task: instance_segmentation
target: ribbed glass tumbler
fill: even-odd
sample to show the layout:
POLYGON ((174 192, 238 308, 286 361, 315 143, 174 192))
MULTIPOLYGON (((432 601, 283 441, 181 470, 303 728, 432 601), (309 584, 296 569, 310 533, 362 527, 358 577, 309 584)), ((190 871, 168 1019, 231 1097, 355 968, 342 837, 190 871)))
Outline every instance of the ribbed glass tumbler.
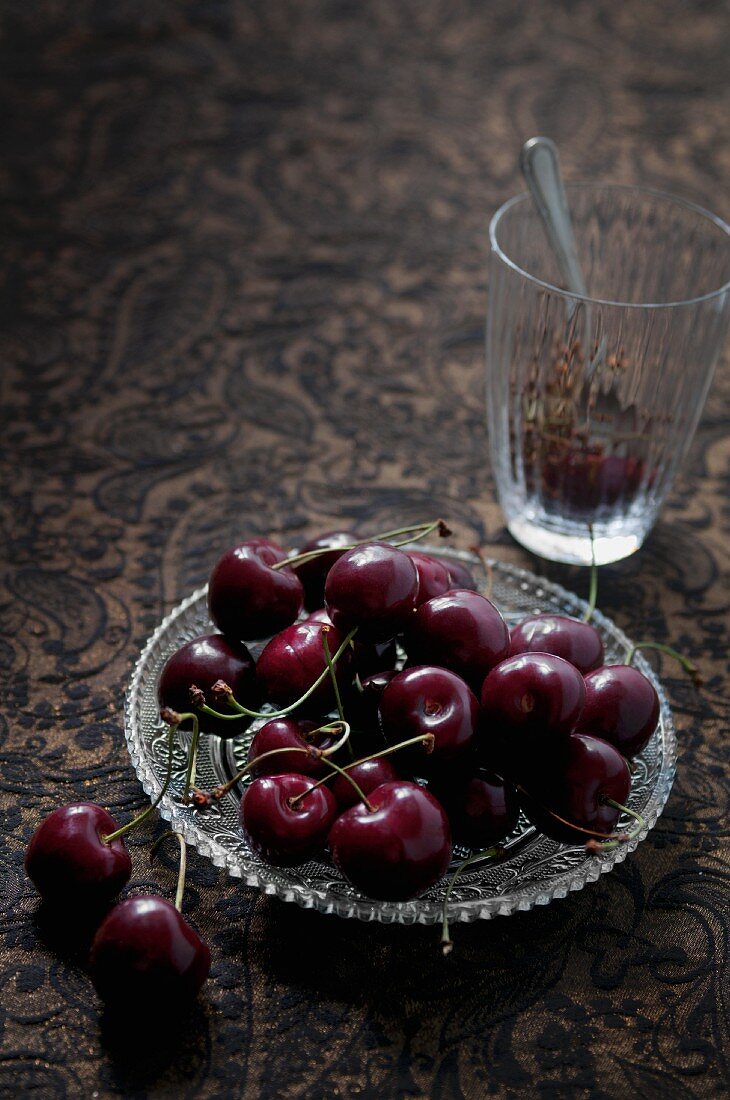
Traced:
POLYGON ((690 203, 644 188, 576 184, 565 187, 588 297, 571 294, 560 288, 561 276, 531 200, 525 194, 508 201, 492 218, 487 345, 487 418, 496 488, 510 532, 527 548, 550 560, 588 564, 593 548, 598 564, 619 560, 638 549, 652 527, 694 434, 726 335, 730 313, 730 227, 714 215, 690 203))

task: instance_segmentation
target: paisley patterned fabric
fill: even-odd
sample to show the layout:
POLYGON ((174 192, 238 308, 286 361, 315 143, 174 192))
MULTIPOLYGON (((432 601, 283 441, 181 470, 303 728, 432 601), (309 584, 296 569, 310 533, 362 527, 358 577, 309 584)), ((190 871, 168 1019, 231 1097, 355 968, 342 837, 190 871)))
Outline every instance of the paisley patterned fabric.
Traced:
MULTIPOLYGON (((717 1097, 730 1089, 727 698, 722 694, 727 665, 727 364, 720 370, 689 460, 654 534, 640 555, 602 572, 600 606, 633 636, 672 642, 700 663, 707 681, 699 695, 670 662, 661 667, 680 731, 679 775, 666 812, 648 840, 624 864, 581 893, 529 913, 456 928, 456 950, 443 960, 433 928, 370 926, 315 914, 259 896, 191 853, 185 912, 213 949, 213 975, 193 1012, 172 1029, 163 1003, 156 1033, 103 1016, 86 974, 84 928, 65 929, 39 906, 22 868, 23 847, 42 814, 71 799, 94 799, 125 820, 143 801, 123 744, 120 710, 131 665, 149 632, 171 606, 205 579, 216 553, 236 537, 266 533, 290 542, 342 523, 373 531, 442 514, 457 530, 457 542, 532 568, 584 594, 585 573, 537 562, 509 539, 496 504, 486 456, 482 389, 488 214, 519 186, 515 164, 522 139, 543 131, 559 142, 569 176, 653 184, 717 207, 728 172, 727 100, 728 10, 720 0, 516 4, 509 0, 330 0, 22 3, 8 0, 1 13, 0 80, 6 125, 2 156, 1 541, 0 734, 0 1097, 383 1097, 717 1097)), ((159 821, 133 835, 134 891, 175 892, 172 852, 150 867, 147 852, 159 821)))

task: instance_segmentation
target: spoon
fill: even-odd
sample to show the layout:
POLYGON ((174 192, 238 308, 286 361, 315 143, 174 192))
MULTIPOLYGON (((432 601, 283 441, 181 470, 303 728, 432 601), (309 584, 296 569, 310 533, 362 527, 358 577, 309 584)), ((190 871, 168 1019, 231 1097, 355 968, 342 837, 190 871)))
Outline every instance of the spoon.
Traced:
MULTIPOLYGON (((551 139, 539 136, 530 139, 523 145, 520 156, 520 167, 568 291, 587 300, 587 290, 578 256, 561 171, 557 146, 551 139)), ((586 348, 590 348, 592 341, 592 318, 588 302, 575 298, 568 300, 567 319, 571 322, 580 306, 584 307, 583 323, 586 348)), ((593 374, 605 356, 605 335, 596 353, 587 363, 584 381, 589 383, 593 374)))

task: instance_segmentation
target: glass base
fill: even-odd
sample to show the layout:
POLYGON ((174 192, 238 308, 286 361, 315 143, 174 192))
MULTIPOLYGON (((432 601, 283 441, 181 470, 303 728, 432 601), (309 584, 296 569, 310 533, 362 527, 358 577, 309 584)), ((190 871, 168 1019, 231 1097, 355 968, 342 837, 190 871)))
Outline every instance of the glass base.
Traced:
MULTIPOLYGON (((558 532, 524 518, 517 518, 508 522, 507 527, 514 538, 527 549, 543 558, 555 562, 590 566, 592 559, 591 539, 588 534, 558 532)), ((617 533, 608 535, 598 532, 593 541, 596 565, 603 565, 613 563, 629 556, 640 548, 644 536, 636 533, 617 533)))

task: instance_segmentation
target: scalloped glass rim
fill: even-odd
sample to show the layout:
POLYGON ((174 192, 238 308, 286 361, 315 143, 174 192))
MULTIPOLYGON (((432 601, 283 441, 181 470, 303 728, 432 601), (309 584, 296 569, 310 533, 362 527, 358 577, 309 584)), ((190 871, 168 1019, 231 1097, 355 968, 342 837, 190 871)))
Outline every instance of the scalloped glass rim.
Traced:
MULTIPOLYGON (((579 890, 627 858, 654 826, 667 801, 676 771, 677 744, 672 714, 660 682, 640 653, 634 663, 652 680, 660 699, 660 723, 647 748, 637 759, 638 770, 632 781, 630 806, 644 815, 646 825, 632 840, 600 855, 588 855, 581 846, 562 845, 528 829, 500 863, 477 863, 465 873, 451 896, 448 919, 468 922, 530 909, 579 890)), ((386 923, 438 923, 441 919, 445 880, 413 901, 398 903, 376 901, 356 893, 330 862, 316 861, 294 868, 273 868, 249 849, 235 822, 235 800, 202 813, 180 803, 169 792, 158 806, 162 817, 183 834, 187 842, 218 866, 265 893, 324 913, 386 923)), ((145 646, 135 666, 125 702, 125 734, 130 756, 145 793, 154 800, 162 787, 164 754, 154 754, 155 738, 160 746, 164 729, 157 716, 156 681, 165 659, 185 640, 212 629, 207 615, 206 586, 188 596, 164 618, 145 646)), ((516 566, 489 560, 495 600, 508 619, 546 609, 580 617, 587 603, 565 589, 516 566)), ((233 743, 202 736, 199 773, 220 781, 222 750, 233 743)), ((603 638, 608 657, 624 652, 632 643, 612 621, 596 610, 592 619, 603 638)), ((482 561, 471 553, 439 547, 424 547, 430 554, 464 561, 485 587, 486 575, 482 561)), ((246 734, 236 741, 247 744, 246 734)))

